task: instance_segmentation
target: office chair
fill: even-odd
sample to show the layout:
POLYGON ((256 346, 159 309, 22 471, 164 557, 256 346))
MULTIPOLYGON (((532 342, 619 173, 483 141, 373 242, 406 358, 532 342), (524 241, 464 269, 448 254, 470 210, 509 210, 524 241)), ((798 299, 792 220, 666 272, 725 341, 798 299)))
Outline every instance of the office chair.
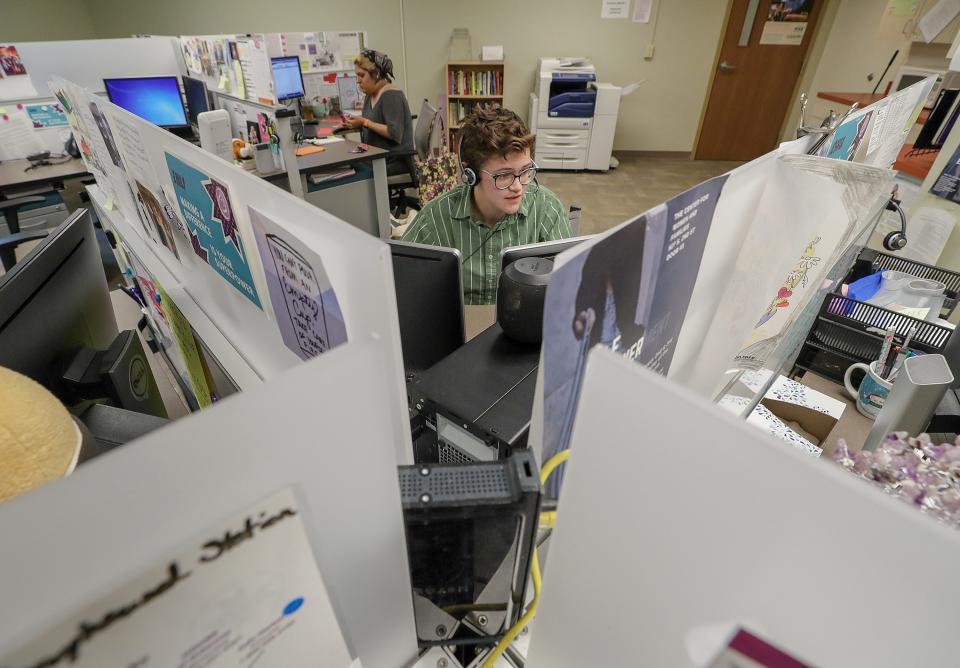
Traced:
POLYGON ((9 231, 8 235, 0 236, 0 264, 6 273, 16 262, 15 250, 17 246, 28 241, 41 239, 47 236, 47 231, 21 232, 19 222, 19 211, 20 207, 30 204, 45 202, 45 197, 33 195, 6 200, 0 200, 0 212, 4 217, 9 231))
POLYGON ((438 127, 439 110, 424 99, 418 115, 411 116, 417 121, 414 131, 414 151, 394 155, 398 157, 404 157, 408 165, 408 173, 395 175, 388 177, 388 188, 390 196, 391 210, 403 213, 409 207, 419 209, 418 197, 408 197, 404 191, 408 188, 415 188, 419 185, 416 170, 415 158, 425 159, 431 151, 434 135, 438 127))

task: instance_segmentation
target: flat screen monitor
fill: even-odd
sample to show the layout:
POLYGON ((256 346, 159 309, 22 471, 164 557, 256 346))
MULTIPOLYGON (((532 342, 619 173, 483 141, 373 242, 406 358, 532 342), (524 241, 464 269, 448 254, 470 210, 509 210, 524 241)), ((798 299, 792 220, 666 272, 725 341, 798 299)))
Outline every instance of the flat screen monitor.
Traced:
POLYGON ((594 234, 566 239, 550 241, 505 248, 501 251, 500 264, 501 271, 516 260, 527 257, 538 257, 552 259, 558 254, 594 237, 594 234))
POLYGON ((32 378, 56 394, 66 364, 82 346, 101 350, 107 349, 119 334, 93 225, 86 211, 80 208, 0 278, 0 364, 32 378))
POLYGON ((183 82, 189 121, 192 126, 198 126, 197 116, 202 113, 210 110, 210 106, 208 92, 205 82, 199 79, 184 76, 182 78, 183 82))
POLYGON ((404 365, 408 374, 426 370, 464 344, 465 338, 459 250, 397 241, 390 241, 404 365))
POLYGON ((189 127, 186 113, 180 91, 178 79, 175 75, 158 77, 129 78, 104 80, 107 95, 111 102, 144 119, 158 126, 166 128, 184 128, 189 127))
POLYGON ((272 58, 271 62, 276 93, 278 101, 303 97, 305 93, 299 57, 295 56, 272 58))

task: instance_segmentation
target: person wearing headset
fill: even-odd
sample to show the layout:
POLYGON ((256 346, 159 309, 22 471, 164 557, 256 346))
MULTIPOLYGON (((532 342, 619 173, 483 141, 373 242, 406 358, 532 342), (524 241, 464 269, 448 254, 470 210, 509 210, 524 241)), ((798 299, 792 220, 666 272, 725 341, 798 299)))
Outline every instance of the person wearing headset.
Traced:
POLYGON ((412 157, 414 150, 414 140, 411 115, 408 102, 402 90, 393 85, 393 62, 385 53, 367 49, 361 52, 354 62, 358 86, 365 95, 361 116, 343 115, 344 126, 361 130, 361 139, 364 143, 384 149, 399 155, 389 156, 386 161, 387 175, 414 173, 412 169, 412 157))
POLYGON ((495 304, 501 251, 507 247, 568 238, 572 236, 565 208, 556 195, 536 182, 537 165, 533 159, 535 139, 515 112, 499 107, 484 107, 475 109, 463 122, 458 147, 463 183, 427 203, 403 235, 402 241, 456 248, 462 256, 461 273, 465 304, 495 304))

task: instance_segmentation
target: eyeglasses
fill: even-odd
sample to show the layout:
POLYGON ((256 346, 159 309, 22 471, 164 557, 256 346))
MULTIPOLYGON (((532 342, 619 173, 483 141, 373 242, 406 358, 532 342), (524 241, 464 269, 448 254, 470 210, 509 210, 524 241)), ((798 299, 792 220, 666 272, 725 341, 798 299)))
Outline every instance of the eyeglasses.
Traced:
POLYGON ((533 166, 526 169, 517 174, 510 172, 506 172, 492 173, 486 170, 479 170, 488 175, 493 179, 495 187, 499 190, 505 190, 511 188, 515 180, 519 180, 520 184, 525 186, 533 182, 536 177, 538 167, 535 163, 533 166))

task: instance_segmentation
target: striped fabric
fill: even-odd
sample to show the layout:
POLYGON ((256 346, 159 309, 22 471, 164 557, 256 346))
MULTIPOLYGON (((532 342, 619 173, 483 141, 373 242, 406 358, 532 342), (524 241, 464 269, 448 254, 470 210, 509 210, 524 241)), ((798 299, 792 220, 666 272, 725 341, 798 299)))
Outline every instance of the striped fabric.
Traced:
POLYGON ((456 248, 461 252, 462 261, 461 272, 465 304, 495 304, 501 250, 505 248, 539 242, 569 238, 571 233, 565 209, 555 194, 541 185, 535 192, 526 191, 517 213, 504 217, 493 229, 472 217, 471 192, 468 186, 462 184, 428 202, 404 234, 402 241, 456 248))

